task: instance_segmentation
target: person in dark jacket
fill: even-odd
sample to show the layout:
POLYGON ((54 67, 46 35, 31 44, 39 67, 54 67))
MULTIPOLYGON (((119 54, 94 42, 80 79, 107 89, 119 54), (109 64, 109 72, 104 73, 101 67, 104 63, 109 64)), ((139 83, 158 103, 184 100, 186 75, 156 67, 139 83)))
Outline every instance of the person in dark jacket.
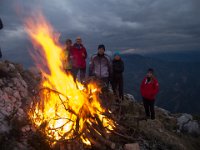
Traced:
POLYGON ((154 75, 154 70, 150 68, 150 70, 149 68, 146 76, 143 80, 140 88, 142 97, 143 97, 143 102, 146 115, 147 118, 151 118, 153 121, 155 118, 155 112, 154 108, 155 98, 159 90, 159 84, 157 80, 154 75))
POLYGON ((74 80, 76 80, 77 75, 80 70, 80 79, 81 83, 85 78, 86 70, 86 64, 87 52, 85 47, 83 46, 81 37, 77 37, 76 39, 76 43, 74 44, 71 52, 72 52, 73 61, 72 62, 72 73, 74 77, 74 80))
MULTIPOLYGON (((1 18, 0 19, 0 31, 3 27, 3 24, 1 18)), ((1 49, 0 47, 0 58, 2 58, 2 54, 1 49)))
POLYGON ((113 71, 112 80, 113 91, 115 95, 117 95, 117 91, 118 91, 119 97, 122 101, 124 99, 123 92, 123 76, 124 68, 124 64, 123 60, 122 60, 119 52, 117 52, 114 54, 114 58, 112 62, 112 67, 113 71))
POLYGON ((89 76, 94 76, 96 77, 105 83, 106 87, 108 88, 111 76, 111 60, 109 56, 105 54, 105 46, 102 44, 98 46, 98 53, 92 56, 90 61, 89 72, 89 76))
POLYGON ((0 19, 0 29, 4 28, 3 27, 3 24, 1 18, 0 19))

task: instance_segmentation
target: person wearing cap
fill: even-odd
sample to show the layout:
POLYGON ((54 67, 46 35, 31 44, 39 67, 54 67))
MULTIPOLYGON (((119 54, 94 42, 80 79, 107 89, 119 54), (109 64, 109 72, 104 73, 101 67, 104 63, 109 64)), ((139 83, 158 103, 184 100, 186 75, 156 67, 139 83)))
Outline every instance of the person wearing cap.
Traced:
POLYGON ((109 56, 105 54, 105 46, 102 44, 98 46, 98 50, 97 54, 93 55, 90 60, 89 72, 89 76, 94 76, 96 77, 105 83, 106 87, 108 88, 111 76, 111 60, 109 56))
MULTIPOLYGON (((114 94, 117 95, 117 90, 118 92, 120 101, 121 100, 125 99, 124 98, 123 93, 123 77, 124 67, 124 63, 122 59, 121 58, 120 52, 115 52, 114 54, 114 58, 112 62, 113 75, 112 76, 112 85, 114 94)), ((118 98, 117 101, 119 101, 118 98)))
POLYGON ((77 37, 76 40, 75 44, 73 45, 72 52, 73 59, 72 64, 72 73, 74 77, 74 80, 76 80, 76 78, 79 71, 80 73, 80 79, 81 83, 85 78, 86 70, 86 64, 87 52, 85 47, 83 46, 81 37, 77 37))
POLYGON ((73 46, 72 48, 72 43, 71 39, 67 39, 65 43, 65 47, 63 55, 63 67, 66 72, 71 72, 72 66, 72 58, 73 58, 72 54, 72 50, 73 46))
POLYGON ((146 115, 147 118, 151 118, 153 121, 155 118, 155 112, 154 108, 155 98, 159 90, 159 84, 157 80, 154 75, 154 71, 151 67, 150 69, 148 69, 146 77, 144 78, 141 84, 140 90, 141 92, 141 94, 143 98, 143 103, 146 115))

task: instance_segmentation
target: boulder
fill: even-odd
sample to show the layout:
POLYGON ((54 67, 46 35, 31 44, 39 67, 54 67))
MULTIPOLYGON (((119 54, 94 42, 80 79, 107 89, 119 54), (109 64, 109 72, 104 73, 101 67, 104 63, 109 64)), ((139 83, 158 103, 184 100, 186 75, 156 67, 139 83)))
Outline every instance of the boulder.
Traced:
POLYGON ((181 129, 183 125, 193 119, 192 115, 188 114, 183 114, 178 118, 177 119, 177 124, 180 128, 181 129))
POLYGON ((14 91, 13 96, 18 99, 21 99, 21 97, 19 93, 19 91, 14 91))
POLYGON ((16 67, 15 68, 14 64, 9 63, 8 65, 9 71, 15 71, 16 67))
POLYGON ((200 135, 200 130, 198 122, 195 120, 191 120, 193 121, 190 121, 187 123, 182 127, 182 131, 188 132, 189 134, 196 135, 200 135))
POLYGON ((180 131, 183 132, 184 132, 195 135, 200 135, 200 129, 199 124, 195 119, 194 121, 192 115, 188 114, 183 114, 178 118, 177 119, 177 124, 179 128, 180 131))
POLYGON ((10 125, 9 127, 8 122, 2 121, 2 123, 0 123, 0 134, 4 133, 8 133, 10 130, 10 125))
POLYGON ((0 80, 0 86, 3 86, 4 84, 3 80, 1 78, 0 80))
POLYGON ((131 101, 136 102, 136 101, 133 95, 129 94, 125 94, 124 97, 126 99, 131 101))

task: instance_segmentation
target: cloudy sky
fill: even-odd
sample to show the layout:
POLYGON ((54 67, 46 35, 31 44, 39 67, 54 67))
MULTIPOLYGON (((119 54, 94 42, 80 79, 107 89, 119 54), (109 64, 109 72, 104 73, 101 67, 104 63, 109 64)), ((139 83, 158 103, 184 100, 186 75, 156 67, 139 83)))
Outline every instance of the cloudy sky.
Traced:
POLYGON ((45 16, 53 26, 57 32, 61 33, 60 40, 62 44, 66 38, 70 38, 74 41, 76 36, 81 36, 86 47, 91 54, 95 52, 98 44, 104 43, 107 49, 112 51, 116 50, 120 50, 124 52, 151 53, 155 52, 176 51, 200 51, 200 0, 0 0, 0 16, 3 21, 4 29, 0 31, 0 43, 2 51, 7 54, 20 53, 26 53, 30 43, 24 30, 23 21, 24 17, 36 13, 39 9, 43 12, 45 16))

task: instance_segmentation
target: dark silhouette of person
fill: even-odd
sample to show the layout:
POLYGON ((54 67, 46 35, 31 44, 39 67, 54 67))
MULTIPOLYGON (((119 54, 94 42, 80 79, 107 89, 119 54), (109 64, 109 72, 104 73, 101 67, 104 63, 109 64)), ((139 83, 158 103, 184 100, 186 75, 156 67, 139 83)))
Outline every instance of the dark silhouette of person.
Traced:
MULTIPOLYGON (((3 24, 1 18, 0 19, 0 30, 3 29, 3 24)), ((0 58, 2 58, 2 54, 1 49, 0 47, 0 58)))
POLYGON ((124 100, 123 91, 123 77, 124 67, 124 63, 119 52, 117 52, 114 54, 114 58, 112 62, 113 75, 112 76, 112 85, 114 94, 117 96, 119 93, 119 96, 120 100, 124 100), (118 94, 117 93, 118 91, 118 94))
POLYGON ((3 27, 3 24, 1 18, 0 19, 0 29, 4 28, 3 27))

